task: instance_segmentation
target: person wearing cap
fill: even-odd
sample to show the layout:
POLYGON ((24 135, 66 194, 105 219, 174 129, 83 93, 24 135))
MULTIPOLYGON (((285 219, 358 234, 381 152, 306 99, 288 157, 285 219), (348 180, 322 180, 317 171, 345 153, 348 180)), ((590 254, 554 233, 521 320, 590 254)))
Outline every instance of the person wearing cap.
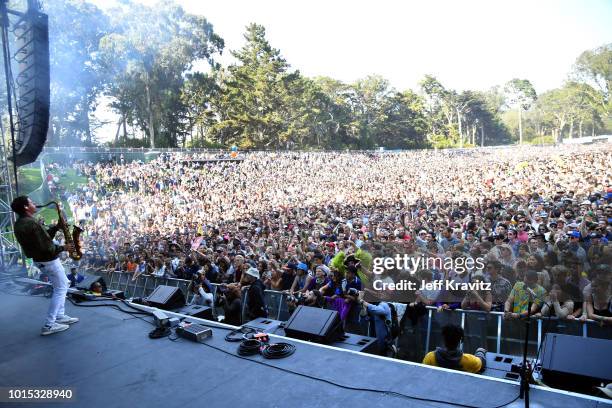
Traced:
POLYGON ((505 304, 504 318, 518 318, 527 314, 529 301, 532 303, 530 313, 534 314, 538 312, 544 300, 546 293, 545 289, 537 283, 538 281, 538 275, 536 271, 528 271, 525 275, 524 280, 516 283, 513 288, 505 304), (535 296, 530 293, 533 291, 535 296))
POLYGON ((265 303, 264 292, 265 288, 263 283, 260 279, 260 274, 258 268, 251 267, 244 273, 243 280, 245 287, 248 285, 247 294, 245 299, 246 305, 246 316, 249 321, 261 317, 267 317, 267 308, 265 303))
POLYGON ((313 275, 309 270, 307 264, 303 262, 298 262, 296 274, 292 285, 290 289, 290 293, 292 294, 296 292, 305 292, 309 290, 312 290, 315 282, 315 279, 313 275))
POLYGON ((584 270, 588 270, 587 256, 586 252, 580 244, 581 234, 578 230, 571 230, 568 232, 569 242, 568 247, 568 251, 577 257, 583 265, 584 270))

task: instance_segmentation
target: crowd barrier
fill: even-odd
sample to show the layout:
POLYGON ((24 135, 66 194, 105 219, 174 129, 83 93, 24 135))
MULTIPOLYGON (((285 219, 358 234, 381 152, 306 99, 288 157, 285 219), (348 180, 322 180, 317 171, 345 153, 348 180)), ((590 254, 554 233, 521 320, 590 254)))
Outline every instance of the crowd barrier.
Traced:
MULTIPOLYGON (((434 307, 428 307, 425 314, 413 319, 402 319, 402 334, 397 341, 400 349, 400 358, 416 361, 420 361, 426 353, 441 344, 441 329, 445 324, 453 323, 461 326, 465 333, 463 348, 466 352, 473 352, 480 346, 497 353, 513 355, 522 355, 526 326, 523 320, 504 320, 502 312, 488 312, 456 309, 439 311, 434 307)), ((560 333, 593 338, 612 339, 612 328, 591 320, 584 321, 550 318, 533 318, 529 325, 529 333, 528 356, 532 357, 536 356, 546 333, 560 333)), ((103 277, 108 287, 112 289, 124 291, 127 297, 146 297, 159 285, 166 285, 180 288, 185 296, 186 303, 190 303, 193 297, 189 289, 190 281, 176 278, 165 278, 148 275, 141 275, 136 279, 132 280, 132 274, 121 272, 98 271, 94 273, 103 277)), ((284 292, 265 290, 265 298, 269 318, 282 321, 288 320, 290 313, 287 299, 289 295, 284 292)), ((369 325, 359 318, 357 307, 347 318, 346 331, 363 335, 371 335, 369 325)), ((243 322, 248 321, 246 314, 246 306, 248 302, 248 296, 246 291, 242 299, 242 314, 243 322)), ((402 304, 395 304, 401 318, 407 307, 402 304)), ((215 317, 223 314, 223 309, 213 308, 215 317)), ((217 285, 213 283, 213 294, 216 300, 217 285)))

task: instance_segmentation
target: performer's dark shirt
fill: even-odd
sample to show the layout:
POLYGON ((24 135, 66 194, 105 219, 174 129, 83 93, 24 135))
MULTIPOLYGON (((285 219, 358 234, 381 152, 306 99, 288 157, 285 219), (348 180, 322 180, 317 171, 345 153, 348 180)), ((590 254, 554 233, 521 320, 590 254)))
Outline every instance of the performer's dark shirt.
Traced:
POLYGON ((64 250, 62 246, 59 246, 53 243, 53 238, 59 229, 57 225, 45 230, 33 217, 25 216, 20 216, 15 224, 14 233, 26 256, 36 262, 46 262, 54 260, 64 250))

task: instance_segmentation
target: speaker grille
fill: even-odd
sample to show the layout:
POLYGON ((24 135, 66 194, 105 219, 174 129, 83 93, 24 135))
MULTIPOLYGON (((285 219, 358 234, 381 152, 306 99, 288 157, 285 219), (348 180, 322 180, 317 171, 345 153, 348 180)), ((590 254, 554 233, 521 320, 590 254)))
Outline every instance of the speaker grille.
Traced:
POLYGON ((16 47, 14 58, 18 64, 18 73, 16 80, 18 91, 17 109, 18 113, 15 146, 16 153, 15 164, 21 166, 35 161, 45 145, 49 123, 50 87, 48 25, 47 15, 41 13, 29 12, 24 19, 20 20, 15 27, 16 41, 16 47))

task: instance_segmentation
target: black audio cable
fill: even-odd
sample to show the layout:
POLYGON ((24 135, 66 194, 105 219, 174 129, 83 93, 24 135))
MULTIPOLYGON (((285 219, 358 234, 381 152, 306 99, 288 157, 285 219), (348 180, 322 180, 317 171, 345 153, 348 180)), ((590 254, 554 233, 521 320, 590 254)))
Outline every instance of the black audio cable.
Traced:
POLYGON ((253 339, 250 339, 241 341, 237 351, 240 356, 249 356, 259 354, 262 345, 260 341, 253 339))
POLYGON ((262 357, 269 359, 279 359, 287 357, 295 353, 296 349, 294 345, 287 343, 277 343, 273 344, 265 345, 261 351, 262 357))

